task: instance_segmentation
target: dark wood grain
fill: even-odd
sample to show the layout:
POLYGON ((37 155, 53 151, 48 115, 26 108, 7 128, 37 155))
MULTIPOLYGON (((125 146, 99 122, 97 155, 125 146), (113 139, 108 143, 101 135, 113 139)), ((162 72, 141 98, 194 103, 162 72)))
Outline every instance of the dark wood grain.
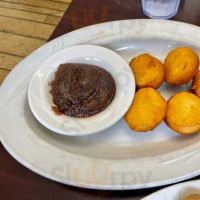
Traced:
MULTIPOLYGON (((80 28, 90 25, 104 22, 111 21, 126 19, 131 19, 148 18, 143 14, 141 4, 141 0, 74 0, 61 20, 59 24, 51 36, 49 40, 51 40, 66 33, 74 30, 80 28)), ((171 20, 175 20, 189 23, 194 24, 200 26, 200 0, 181 0, 179 10, 176 16, 171 20)))
MULTIPOLYGON (((91 200, 96 199, 100 200, 115 199, 119 200, 136 199, 141 196, 143 197, 161 188, 156 188, 143 190, 121 191, 102 191, 81 189, 57 183, 42 177, 32 172, 13 159, 6 151, 0 143, 0 200, 64 200, 68 199, 73 200, 91 200)), ((125 19, 131 19, 146 18, 146 16, 142 13, 141 0, 73 0, 73 1, 49 40, 51 40, 66 33, 82 27, 103 22, 125 19)), ((181 0, 181 4, 177 15, 173 20, 191 23, 200 26, 200 0, 181 0)))

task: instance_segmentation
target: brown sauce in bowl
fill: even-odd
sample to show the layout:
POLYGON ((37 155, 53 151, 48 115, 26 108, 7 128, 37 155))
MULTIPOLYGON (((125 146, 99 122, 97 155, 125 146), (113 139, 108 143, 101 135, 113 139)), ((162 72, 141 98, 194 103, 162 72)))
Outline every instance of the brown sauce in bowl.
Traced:
POLYGON ((53 97, 53 102, 57 107, 57 111, 65 115, 79 118, 92 116, 104 110, 112 101, 115 95, 116 91, 116 85, 114 80, 110 73, 103 69, 99 67, 91 65, 85 64, 68 63, 68 64, 61 64, 55 74, 55 79, 51 83, 52 88, 50 92, 53 97))

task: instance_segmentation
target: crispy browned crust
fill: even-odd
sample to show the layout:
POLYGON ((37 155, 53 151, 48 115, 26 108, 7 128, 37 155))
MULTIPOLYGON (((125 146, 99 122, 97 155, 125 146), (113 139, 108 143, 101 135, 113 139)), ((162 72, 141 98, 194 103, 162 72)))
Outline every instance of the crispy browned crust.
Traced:
POLYGON ((199 70, 196 76, 193 81, 192 85, 192 89, 199 98, 200 96, 200 72, 199 70))
POLYGON ((165 116, 166 112, 167 104, 165 100, 155 89, 151 88, 143 88, 141 89, 140 89, 136 92, 135 97, 131 106, 129 110, 125 115, 125 119, 130 128, 135 131, 139 132, 143 132, 150 131, 152 130, 162 122, 165 116))
POLYGON ((168 100, 167 109, 165 120, 166 124, 172 129, 177 132, 183 134, 191 134, 196 132, 200 130, 200 98, 195 95, 191 93, 187 92, 181 92, 174 95, 168 100))
POLYGON ((165 73, 165 82, 169 84, 176 85, 182 85, 187 83, 193 79, 196 75, 198 71, 199 65, 199 58, 197 54, 191 49, 187 47, 180 47, 170 52, 167 56, 164 63, 165 73))
POLYGON ((160 87, 164 81, 165 74, 164 67, 160 61, 156 58, 148 54, 142 54, 137 57, 133 58, 130 63, 130 66, 133 72, 135 77, 136 83, 137 88, 142 88, 151 87, 156 89, 160 87))

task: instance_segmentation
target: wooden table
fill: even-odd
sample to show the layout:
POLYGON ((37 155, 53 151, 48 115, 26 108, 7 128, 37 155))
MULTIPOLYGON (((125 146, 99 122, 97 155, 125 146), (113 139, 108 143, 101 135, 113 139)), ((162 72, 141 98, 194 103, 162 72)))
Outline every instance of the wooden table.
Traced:
MULTIPOLYGON (((68 199, 73 200, 87 200, 100 199, 104 200, 109 199, 116 199, 121 200, 130 199, 135 200, 140 198, 160 189, 160 188, 147 189, 143 190, 121 191, 102 191, 81 189, 64 185, 51 181, 36 174, 27 169, 13 159, 6 151, 0 143, 0 200, 64 200, 68 199)), ((142 14, 141 4, 141 0, 73 0, 73 1, 49 40, 51 40, 66 33, 85 26, 102 22, 125 19, 147 18, 142 14)), ((200 26, 200 0, 181 0, 181 4, 177 15, 174 20, 186 22, 200 26)))

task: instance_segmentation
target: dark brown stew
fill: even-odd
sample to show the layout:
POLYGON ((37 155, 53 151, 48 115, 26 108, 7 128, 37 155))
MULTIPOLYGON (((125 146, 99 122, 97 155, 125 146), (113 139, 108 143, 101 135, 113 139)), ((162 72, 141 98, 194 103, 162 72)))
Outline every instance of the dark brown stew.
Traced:
POLYGON ((79 118, 92 116, 100 112, 106 108, 112 101, 115 95, 116 91, 116 85, 114 80, 110 73, 103 69, 99 67, 85 64, 79 64, 71 63, 67 64, 61 64, 55 74, 55 79, 51 83, 52 88, 50 92, 53 97, 53 103, 57 106, 57 110, 65 115, 79 118))

